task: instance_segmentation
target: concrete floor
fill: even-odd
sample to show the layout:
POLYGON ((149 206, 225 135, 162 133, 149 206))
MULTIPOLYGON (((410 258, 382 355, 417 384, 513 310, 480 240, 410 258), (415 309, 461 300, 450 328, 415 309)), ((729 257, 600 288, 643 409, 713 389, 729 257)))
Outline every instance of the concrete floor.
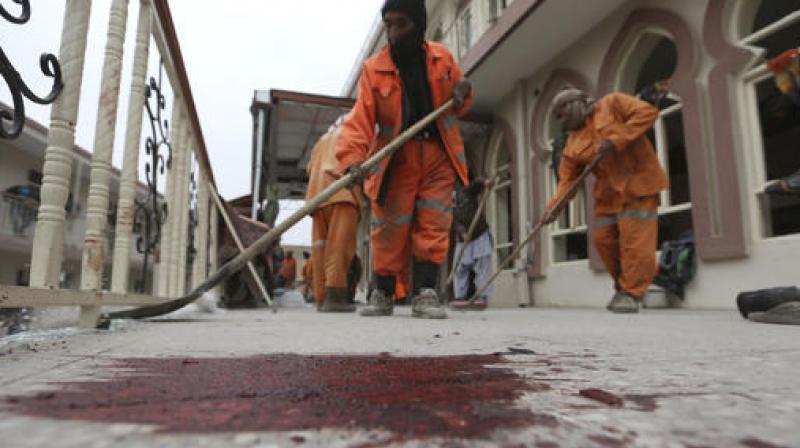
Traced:
POLYGON ((800 446, 800 327, 748 323, 735 312, 668 310, 646 310, 637 315, 614 315, 598 310, 526 309, 455 313, 446 321, 413 320, 406 306, 389 318, 361 318, 355 315, 321 315, 310 309, 283 309, 277 315, 265 310, 229 312, 215 315, 191 315, 161 322, 122 322, 108 332, 68 330, 0 339, 0 445, 7 447, 58 446, 72 447, 151 446, 444 446, 618 447, 747 447, 800 446), (122 421, 102 422, 36 417, 19 413, 9 396, 32 396, 62 389, 65 382, 98 381, 126 373, 110 367, 115 361, 132 358, 241 358, 269 354, 390 354, 397 357, 419 356, 478 355, 506 352, 499 359, 526 383, 549 386, 524 390, 512 405, 548 418, 549 424, 496 429, 483 436, 463 439, 395 437, 384 430, 332 427, 274 432, 215 431, 208 433, 177 432, 122 421), (581 389, 599 389, 624 400, 620 407, 580 396, 581 389))

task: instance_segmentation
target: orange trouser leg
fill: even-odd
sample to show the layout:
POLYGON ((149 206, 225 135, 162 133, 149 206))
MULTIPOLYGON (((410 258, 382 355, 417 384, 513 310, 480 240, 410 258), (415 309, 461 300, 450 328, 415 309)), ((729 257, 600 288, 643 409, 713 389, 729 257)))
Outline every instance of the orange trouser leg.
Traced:
POLYGON ((409 263, 406 263, 402 271, 397 274, 395 294, 394 298, 397 300, 407 297, 411 289, 410 285, 409 268, 409 263))
POLYGON ((373 222, 374 229, 371 236, 373 252, 373 271, 380 275, 397 275, 407 265, 412 251, 416 261, 441 264, 447 255, 450 225, 452 221, 451 206, 451 197, 456 175, 442 145, 438 142, 424 141, 411 141, 399 150, 392 163, 391 174, 384 182, 388 182, 387 195, 383 205, 372 200, 373 222))
POLYGON ((326 288, 345 288, 347 284, 347 272, 352 259, 355 253, 357 224, 359 219, 358 211, 354 205, 349 203, 337 203, 324 207, 313 214, 312 239, 312 252, 314 291, 315 302, 320 303, 324 301, 326 288))
POLYGON ((643 297, 651 283, 656 271, 656 261, 655 257, 658 232, 657 216, 658 196, 635 199, 625 204, 622 212, 616 215, 596 217, 596 229, 594 235, 594 243, 608 271, 611 275, 618 290, 623 290, 636 297, 643 297))

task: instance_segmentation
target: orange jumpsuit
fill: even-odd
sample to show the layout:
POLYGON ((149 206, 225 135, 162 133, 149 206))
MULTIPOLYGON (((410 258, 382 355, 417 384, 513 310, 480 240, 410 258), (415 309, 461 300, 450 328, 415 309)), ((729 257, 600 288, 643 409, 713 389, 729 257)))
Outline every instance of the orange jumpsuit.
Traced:
MULTIPOLYGON (((315 301, 319 306, 326 298, 326 288, 347 288, 347 273, 356 248, 356 234, 360 217, 361 195, 358 187, 339 191, 312 214, 312 262, 315 266, 313 290, 315 301)), ((339 178, 337 172, 338 164, 334 150, 340 131, 336 130, 322 136, 313 149, 307 169, 310 177, 306 195, 307 202, 339 178)))
POLYGON ((608 139, 614 147, 597 166, 594 173, 597 179, 593 194, 595 201, 594 243, 608 271, 613 278, 615 288, 640 298, 644 296, 656 272, 657 221, 658 217, 659 192, 668 187, 667 178, 658 161, 655 150, 645 134, 653 125, 658 116, 658 110, 649 104, 626 94, 613 93, 598 101, 582 129, 570 133, 559 169, 560 179, 556 196, 549 204, 550 209, 581 173, 584 167, 596 156, 599 143, 608 139))
POLYGON ((297 273, 296 265, 296 261, 294 258, 290 258, 286 257, 283 261, 279 274, 286 280, 285 287, 287 288, 293 288, 297 273))
POLYGON ((302 273, 305 284, 303 291, 304 298, 307 298, 312 291, 313 281, 313 264, 311 258, 305 260, 305 263, 302 270, 302 273))
MULTIPOLYGON (((408 141, 394 156, 383 160, 378 167, 369 174, 365 182, 365 192, 371 201, 374 230, 371 236, 373 255, 372 269, 377 275, 392 276, 401 272, 412 252, 416 261, 442 264, 447 254, 451 221, 451 193, 457 176, 464 184, 468 184, 466 156, 457 118, 469 110, 472 100, 471 93, 460 108, 448 111, 435 122, 441 139, 408 141), (377 201, 382 182, 388 182, 386 198, 381 204, 377 201), (391 176, 384 178, 391 161, 391 176)), ((387 46, 378 54, 368 59, 363 65, 356 104, 343 125, 342 134, 336 148, 340 172, 356 164, 360 164, 400 134, 403 120, 401 77, 387 46)), ((443 45, 425 41, 426 63, 433 107, 437 108, 451 98, 454 88, 463 76, 453 57, 443 45)))
POLYGON ((395 291, 394 300, 396 303, 402 299, 406 299, 411 291, 410 279, 409 272, 409 266, 407 263, 402 270, 396 276, 396 287, 395 291))

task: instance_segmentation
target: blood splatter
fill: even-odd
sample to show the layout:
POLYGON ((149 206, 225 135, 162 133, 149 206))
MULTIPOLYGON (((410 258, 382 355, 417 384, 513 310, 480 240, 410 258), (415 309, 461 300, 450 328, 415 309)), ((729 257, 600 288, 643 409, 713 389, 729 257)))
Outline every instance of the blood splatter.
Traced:
POLYGON ((442 357, 397 358, 386 355, 370 356, 310 356, 283 354, 245 358, 206 358, 128 359, 115 361, 109 381, 90 381, 55 384, 57 388, 38 395, 9 397, 5 400, 12 411, 31 416, 97 422, 156 424, 161 432, 291 431, 327 428, 391 431, 395 440, 434 438, 482 438, 494 430, 534 426, 557 426, 557 420, 553 416, 537 414, 513 405, 524 392, 537 390, 537 384, 525 380, 507 368, 497 368, 506 363, 502 358, 490 355, 442 357))
POLYGON ((601 389, 584 389, 579 392, 580 396, 600 402, 612 407, 622 407, 625 401, 620 397, 612 393, 605 391, 601 389))

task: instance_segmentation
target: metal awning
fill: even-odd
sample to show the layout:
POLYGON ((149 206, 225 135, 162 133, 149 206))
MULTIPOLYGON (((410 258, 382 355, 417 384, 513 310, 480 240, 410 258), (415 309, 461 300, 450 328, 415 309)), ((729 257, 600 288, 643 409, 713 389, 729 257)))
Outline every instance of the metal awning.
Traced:
POLYGON ((280 90, 269 91, 256 91, 252 107, 254 120, 253 171, 253 187, 257 184, 261 187, 252 189, 257 196, 255 204, 259 203, 265 198, 267 185, 278 185, 279 199, 304 199, 307 181, 306 167, 313 147, 319 139, 341 115, 347 114, 354 104, 354 99, 280 90))

